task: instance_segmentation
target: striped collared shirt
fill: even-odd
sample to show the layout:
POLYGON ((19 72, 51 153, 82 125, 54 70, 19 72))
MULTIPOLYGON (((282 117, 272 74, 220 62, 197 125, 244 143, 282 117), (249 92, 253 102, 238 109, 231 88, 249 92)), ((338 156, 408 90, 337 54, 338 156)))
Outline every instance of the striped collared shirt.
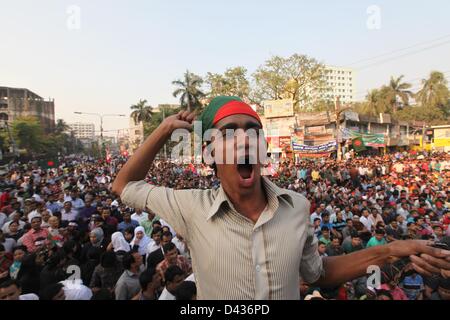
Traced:
POLYGON ((198 299, 299 299, 299 275, 308 283, 315 282, 324 273, 322 261, 317 251, 317 239, 309 219, 309 211, 310 205, 306 198, 297 193, 279 188, 268 179, 263 178, 264 189, 268 200, 268 205, 255 223, 237 212, 222 187, 215 190, 177 190, 149 185, 145 181, 129 182, 123 191, 121 197, 123 202, 129 206, 142 209, 148 208, 165 220, 178 232, 184 236, 191 251, 193 269, 196 279, 198 299))

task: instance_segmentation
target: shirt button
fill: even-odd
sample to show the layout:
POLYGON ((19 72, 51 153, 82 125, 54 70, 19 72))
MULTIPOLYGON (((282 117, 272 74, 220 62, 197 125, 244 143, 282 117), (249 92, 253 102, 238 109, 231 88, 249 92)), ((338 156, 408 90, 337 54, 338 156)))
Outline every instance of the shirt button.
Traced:
POLYGON ((257 265, 256 267, 256 271, 259 272, 260 272, 261 268, 260 265, 257 265))

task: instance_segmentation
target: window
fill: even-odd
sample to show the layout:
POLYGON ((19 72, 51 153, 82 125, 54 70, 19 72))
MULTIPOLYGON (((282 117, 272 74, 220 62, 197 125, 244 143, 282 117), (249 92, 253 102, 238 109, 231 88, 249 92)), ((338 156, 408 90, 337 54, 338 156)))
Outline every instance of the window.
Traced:
POLYGON ((352 78, 350 76, 349 80, 352 81, 352 78))

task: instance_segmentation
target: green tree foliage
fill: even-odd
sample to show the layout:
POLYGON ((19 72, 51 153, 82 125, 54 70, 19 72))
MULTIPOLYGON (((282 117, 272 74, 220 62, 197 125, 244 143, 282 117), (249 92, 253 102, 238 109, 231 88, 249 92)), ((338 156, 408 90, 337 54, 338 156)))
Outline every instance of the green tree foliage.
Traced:
POLYGON ((294 102, 294 107, 297 111, 302 107, 308 108, 323 95, 327 88, 325 77, 325 66, 316 60, 305 55, 294 54, 286 58, 278 56, 274 56, 268 60, 261 66, 260 66, 253 75, 254 81, 254 87, 252 93, 253 100, 257 101, 283 99, 292 99, 294 102))
POLYGON ((208 99, 211 99, 215 97, 220 95, 237 96, 242 98, 248 100, 250 88, 250 84, 247 78, 247 70, 243 67, 234 67, 226 70, 224 74, 212 73, 208 72, 205 78, 205 82, 207 86, 208 93, 207 94, 208 99))
POLYGON ((201 77, 194 74, 188 71, 185 72, 183 80, 176 80, 171 83, 177 87, 173 93, 173 97, 179 97, 180 101, 181 108, 190 111, 200 108, 202 106, 201 99, 206 95, 201 91, 201 87, 203 83, 203 79, 201 77))
POLYGON ((133 105, 130 107, 132 111, 131 116, 136 125, 140 123, 140 122, 147 123, 151 121, 152 117, 152 107, 149 105, 147 105, 147 100, 142 100, 141 98, 138 103, 133 105))
POLYGON ((25 149, 27 153, 31 154, 36 153, 40 153, 44 151, 44 133, 42 128, 37 118, 33 117, 20 117, 15 120, 12 124, 12 130, 14 138, 17 144, 19 149, 25 149))
POLYGON ((432 71, 428 79, 423 79, 422 82, 423 88, 416 93, 415 97, 417 101, 421 106, 431 108, 439 108, 447 118, 450 114, 449 105, 450 96, 450 92, 448 88, 448 83, 443 73, 436 71, 432 71))
POLYGON ((400 120, 407 121, 425 121, 427 125, 439 125, 448 124, 448 121, 443 111, 437 107, 413 106, 408 106, 401 110, 396 114, 396 118, 400 120))
POLYGON ((152 133, 162 122, 164 118, 164 116, 167 117, 177 113, 180 111, 180 108, 167 108, 163 105, 160 105, 160 111, 158 112, 154 112, 151 119, 149 123, 144 123, 144 136, 146 137, 152 133), (162 109, 164 108, 164 114, 162 110, 162 109))
POLYGON ((386 86, 382 87, 381 92, 380 91, 381 96, 390 107, 390 111, 394 114, 402 107, 407 107, 409 104, 409 99, 413 97, 413 92, 407 89, 411 89, 411 84, 402 81, 404 76, 402 75, 397 78, 391 77, 389 84, 386 86))

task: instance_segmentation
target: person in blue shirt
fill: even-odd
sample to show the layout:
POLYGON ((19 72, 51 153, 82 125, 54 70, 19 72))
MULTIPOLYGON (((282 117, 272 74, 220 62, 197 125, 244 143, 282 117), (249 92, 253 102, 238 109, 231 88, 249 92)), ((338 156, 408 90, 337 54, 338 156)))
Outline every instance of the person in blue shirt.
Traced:
POLYGON ((326 227, 331 231, 333 227, 333 223, 330 222, 330 216, 328 212, 323 212, 322 215, 322 221, 320 226, 322 227, 320 228, 326 227))
POLYGON ((62 210, 62 205, 59 203, 55 201, 55 194, 53 193, 48 196, 48 200, 46 204, 46 208, 52 212, 52 214, 59 212, 62 210))
POLYGON ((120 224, 119 222, 117 229, 119 229, 117 230, 123 233, 128 227, 132 227, 133 229, 139 226, 139 222, 131 219, 131 215, 130 212, 126 211, 123 214, 123 220, 120 224))
POLYGON ((414 273, 405 277, 402 283, 402 287, 407 296, 409 300, 417 300, 424 289, 424 282, 422 276, 414 272, 414 273))

